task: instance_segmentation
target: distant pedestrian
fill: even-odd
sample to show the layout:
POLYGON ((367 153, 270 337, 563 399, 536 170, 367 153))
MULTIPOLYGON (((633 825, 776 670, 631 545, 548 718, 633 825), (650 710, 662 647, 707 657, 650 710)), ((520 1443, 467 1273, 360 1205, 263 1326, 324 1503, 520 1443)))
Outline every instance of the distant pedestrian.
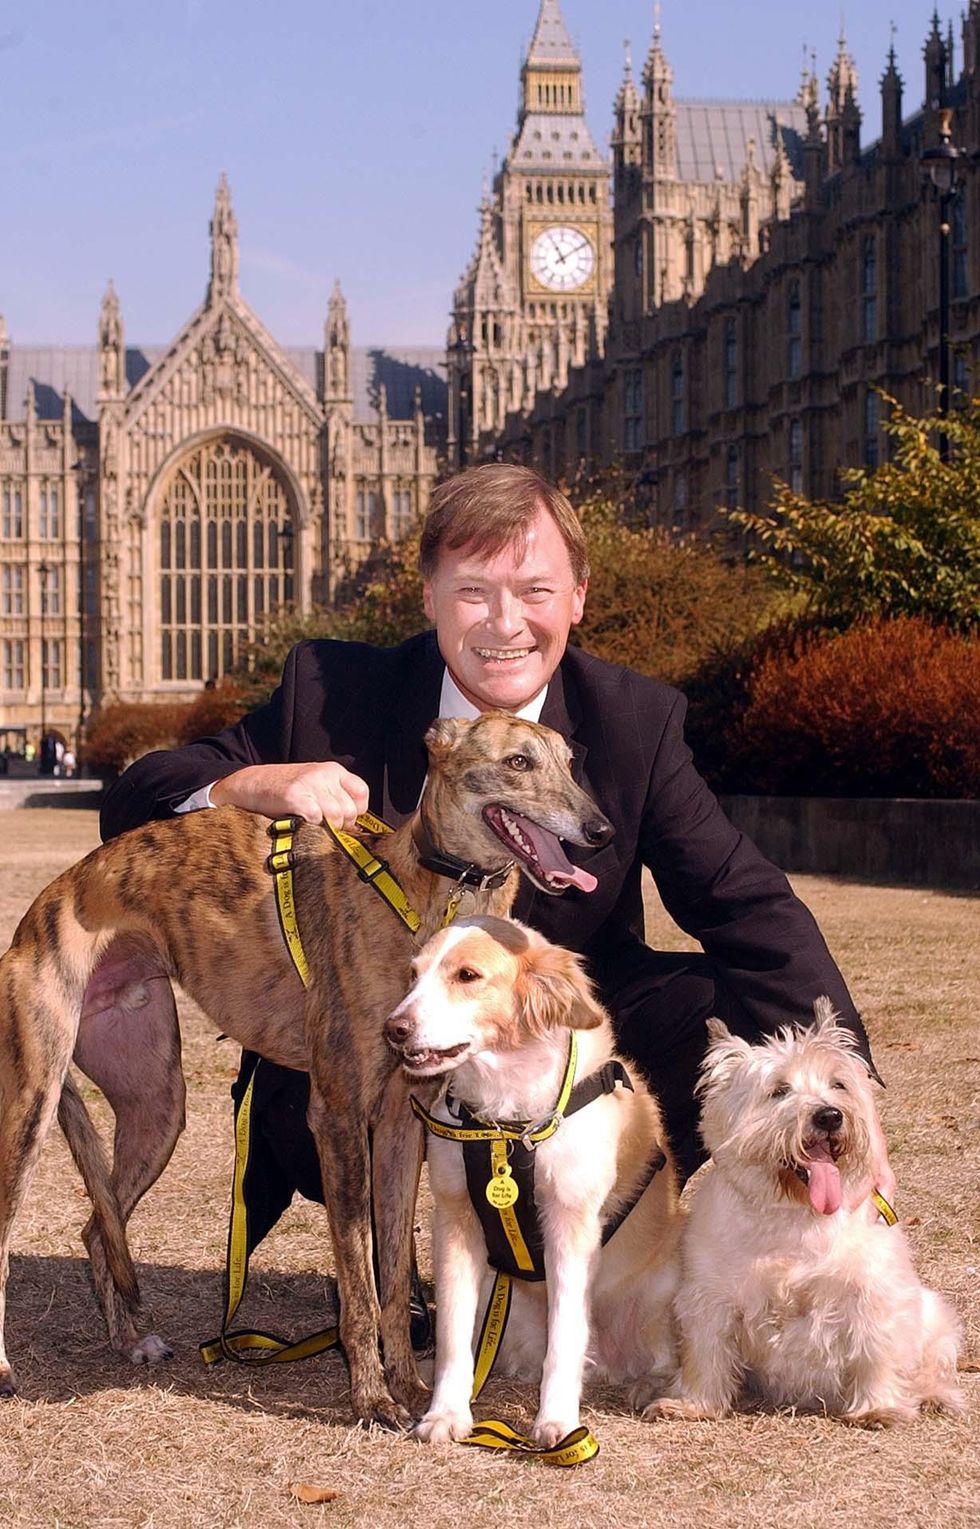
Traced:
POLYGON ((70 745, 65 748, 61 761, 61 770, 64 777, 71 778, 75 776, 77 769, 77 758, 70 745))

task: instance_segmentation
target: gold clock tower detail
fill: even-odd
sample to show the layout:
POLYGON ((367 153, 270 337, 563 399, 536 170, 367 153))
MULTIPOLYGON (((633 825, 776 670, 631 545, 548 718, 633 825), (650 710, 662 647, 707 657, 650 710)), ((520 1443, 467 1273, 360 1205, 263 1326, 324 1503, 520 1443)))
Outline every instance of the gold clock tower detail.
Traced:
POLYGON ((449 388, 448 458, 454 467, 476 460, 487 451, 509 412, 530 409, 539 390, 565 387, 569 368, 603 352, 611 277, 612 216, 609 201, 609 164, 596 146, 585 120, 580 59, 569 38, 558 0, 541 0, 534 34, 521 71, 521 100, 516 133, 480 209, 480 230, 476 251, 455 293, 447 356, 449 388))

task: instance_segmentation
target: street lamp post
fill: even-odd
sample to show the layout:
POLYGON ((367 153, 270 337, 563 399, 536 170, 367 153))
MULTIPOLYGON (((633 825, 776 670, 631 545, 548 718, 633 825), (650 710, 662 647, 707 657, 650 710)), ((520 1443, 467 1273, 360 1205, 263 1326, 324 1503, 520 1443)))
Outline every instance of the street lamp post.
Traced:
MULTIPOLYGON (((950 302, 949 279, 950 249, 950 208, 958 189, 957 178, 961 153, 952 143, 952 111, 945 107, 940 114, 940 143, 922 153, 921 162, 922 174, 932 185, 937 196, 939 215, 938 235, 939 288, 939 412, 941 421, 945 422, 949 412, 950 388, 950 302)), ((949 461, 949 443, 947 431, 941 428, 939 435, 939 453, 942 461, 949 461)))

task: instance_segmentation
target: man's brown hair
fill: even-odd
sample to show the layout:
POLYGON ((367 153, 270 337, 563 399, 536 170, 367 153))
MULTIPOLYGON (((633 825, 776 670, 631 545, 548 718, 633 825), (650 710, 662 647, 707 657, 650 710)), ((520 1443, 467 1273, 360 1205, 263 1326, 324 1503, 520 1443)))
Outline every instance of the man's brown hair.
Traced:
POLYGON ((568 550, 576 586, 588 579, 589 567, 586 541, 579 519, 565 495, 530 468, 520 465, 494 462, 468 468, 445 481, 434 491, 421 533, 419 559, 422 576, 430 579, 436 570, 440 550, 472 546, 477 553, 490 556, 513 544, 522 556, 531 524, 542 508, 554 519, 568 550))

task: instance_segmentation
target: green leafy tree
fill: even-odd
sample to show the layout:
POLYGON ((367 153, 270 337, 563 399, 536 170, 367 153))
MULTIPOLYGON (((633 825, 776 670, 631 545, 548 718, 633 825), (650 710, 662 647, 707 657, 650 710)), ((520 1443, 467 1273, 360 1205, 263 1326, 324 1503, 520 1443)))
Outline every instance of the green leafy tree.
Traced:
POLYGON ((940 424, 938 416, 912 417, 893 399, 883 395, 892 410, 884 428, 891 442, 891 460, 875 469, 851 469, 842 474, 847 488, 841 502, 812 501, 778 481, 770 512, 758 515, 741 510, 723 512, 729 521, 749 535, 752 557, 799 597, 805 611, 841 627, 863 617, 921 616, 962 629, 980 620, 980 399, 942 422, 950 443, 949 461, 942 461, 935 443, 940 424))

